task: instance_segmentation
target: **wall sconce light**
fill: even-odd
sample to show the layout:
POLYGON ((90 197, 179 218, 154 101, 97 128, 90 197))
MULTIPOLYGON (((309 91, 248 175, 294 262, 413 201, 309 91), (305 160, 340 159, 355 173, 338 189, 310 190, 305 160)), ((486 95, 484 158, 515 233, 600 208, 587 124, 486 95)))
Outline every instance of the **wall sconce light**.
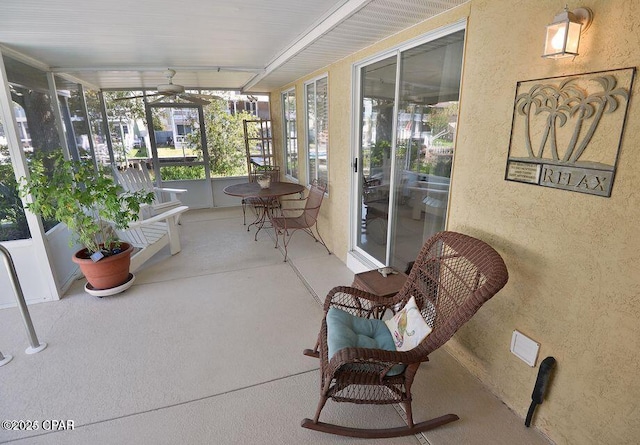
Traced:
POLYGON ((578 49, 581 32, 586 31, 592 22, 593 14, 589 8, 578 8, 570 12, 566 5, 564 10, 555 16, 553 22, 546 27, 546 35, 544 53, 542 57, 547 58, 556 58, 574 57, 578 55, 578 49))

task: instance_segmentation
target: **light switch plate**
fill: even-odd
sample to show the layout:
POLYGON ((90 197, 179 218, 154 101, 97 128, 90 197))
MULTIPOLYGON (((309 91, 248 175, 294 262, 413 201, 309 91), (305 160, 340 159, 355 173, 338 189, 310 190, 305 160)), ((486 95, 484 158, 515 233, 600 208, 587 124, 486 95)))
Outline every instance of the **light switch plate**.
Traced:
POLYGON ((510 349, 512 353, 522 360, 530 366, 535 367, 538 355, 540 344, 531 339, 520 332, 514 329, 512 336, 510 349))

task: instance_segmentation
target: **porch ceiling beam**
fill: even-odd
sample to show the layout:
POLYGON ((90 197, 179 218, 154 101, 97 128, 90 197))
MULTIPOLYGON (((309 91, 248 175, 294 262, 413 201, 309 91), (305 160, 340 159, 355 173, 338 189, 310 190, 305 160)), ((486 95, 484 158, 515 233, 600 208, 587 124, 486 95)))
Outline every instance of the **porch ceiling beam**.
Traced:
POLYGON ((241 90, 244 91, 252 87, 271 73, 321 37, 335 27, 372 1, 373 0, 347 0, 340 6, 330 11, 322 17, 296 40, 276 56, 273 60, 268 63, 263 72, 258 74, 243 86, 241 90))
POLYGON ((170 65, 159 65, 151 66, 147 65, 133 66, 129 65, 95 66, 59 66, 51 67, 50 70, 55 73, 78 72, 90 72, 113 71, 127 72, 150 71, 164 71, 170 68, 179 71, 206 71, 229 72, 246 72, 259 74, 264 72, 264 68, 256 67, 240 67, 218 66, 178 66, 170 65))

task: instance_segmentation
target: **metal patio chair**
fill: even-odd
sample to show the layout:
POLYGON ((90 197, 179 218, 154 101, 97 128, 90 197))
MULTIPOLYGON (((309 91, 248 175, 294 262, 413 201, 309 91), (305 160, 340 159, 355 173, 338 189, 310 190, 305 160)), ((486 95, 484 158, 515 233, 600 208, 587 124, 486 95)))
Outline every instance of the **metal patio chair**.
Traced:
POLYGON ((303 208, 298 207, 280 208, 284 216, 280 217, 272 217, 272 223, 274 228, 276 239, 276 249, 279 244, 279 237, 282 236, 283 244, 285 251, 285 256, 284 261, 287 261, 288 249, 288 245, 293 235, 296 231, 301 230, 310 235, 316 242, 320 242, 325 248, 329 254, 331 254, 320 234, 317 225, 318 214, 327 188, 327 185, 319 181, 314 181, 311 185, 303 208), (316 234, 313 233, 314 226, 316 234))

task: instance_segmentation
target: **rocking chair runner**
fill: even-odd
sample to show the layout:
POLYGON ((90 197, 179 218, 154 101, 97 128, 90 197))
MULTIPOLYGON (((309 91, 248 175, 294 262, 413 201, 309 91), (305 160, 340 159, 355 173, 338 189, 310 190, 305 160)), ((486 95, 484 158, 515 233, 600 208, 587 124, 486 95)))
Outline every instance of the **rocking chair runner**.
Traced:
POLYGON ((508 272, 500 255, 483 241, 456 232, 439 232, 429 239, 422 248, 405 284, 394 297, 384 298, 350 287, 336 287, 329 292, 324 305, 325 313, 316 349, 303 351, 305 355, 319 357, 321 362, 321 396, 314 419, 304 419, 301 426, 314 430, 346 436, 370 438, 395 437, 416 434, 459 419, 457 415, 449 414, 416 424, 413 423, 411 404, 411 386, 421 362, 427 361, 430 354, 450 339, 461 326, 471 318, 479 308, 505 285, 508 279, 508 272), (409 301, 413 296, 422 318, 432 330, 415 348, 403 352, 365 347, 344 347, 328 357, 327 314, 332 307, 346 312, 358 320, 368 319, 373 323, 385 323, 381 319, 387 310, 394 314, 409 301), (408 426, 388 429, 357 429, 319 422, 320 413, 329 397, 338 402, 378 404, 402 403, 406 411, 408 426))

